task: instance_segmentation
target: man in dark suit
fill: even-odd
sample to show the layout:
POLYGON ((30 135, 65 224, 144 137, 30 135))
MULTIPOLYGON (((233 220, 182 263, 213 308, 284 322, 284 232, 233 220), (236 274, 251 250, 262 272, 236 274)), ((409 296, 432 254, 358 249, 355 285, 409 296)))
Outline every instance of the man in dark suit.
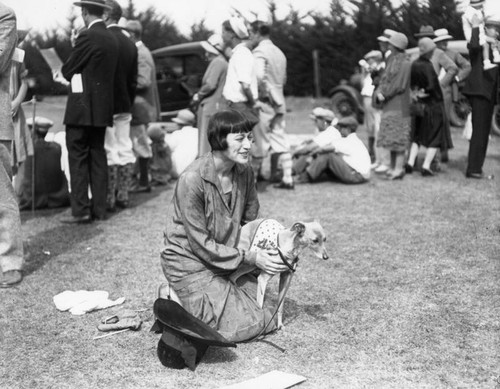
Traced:
MULTIPOLYGON (((472 22, 472 34, 470 42, 468 45, 471 65, 471 72, 467 79, 463 92, 469 99, 472 109, 472 135, 470 140, 468 158, 468 163, 466 171, 466 177, 476 179, 493 178, 493 176, 484 174, 482 170, 486 154, 491 126, 493 111, 497 100, 499 72, 498 67, 493 68, 486 70, 483 69, 483 51, 479 41, 480 19, 474 15, 472 22)), ((486 35, 498 40, 500 25, 500 21, 490 20, 485 21, 486 35)))
POLYGON ((130 186, 136 158, 133 151, 130 135, 130 126, 132 118, 132 106, 136 92, 138 64, 138 52, 136 46, 126 35, 118 23, 122 15, 122 7, 114 0, 105 0, 110 9, 104 12, 104 20, 108 29, 117 40, 119 51, 114 83, 114 105, 113 126, 106 129, 105 146, 107 157, 108 173, 107 208, 111 212, 115 211, 115 205, 125 209, 129 203, 128 191, 130 186))
POLYGON ((83 20, 87 28, 79 33, 76 38, 73 50, 62 68, 62 74, 71 84, 71 90, 68 97, 64 119, 71 180, 71 197, 72 217, 61 221, 68 223, 87 223, 95 219, 104 219, 106 215, 107 169, 106 153, 104 148, 105 128, 113 125, 114 101, 114 79, 118 56, 118 45, 115 38, 102 20, 104 9, 110 9, 102 0, 84 0, 73 4, 81 7, 83 20), (92 194, 92 203, 89 199, 88 190, 89 183, 92 194))

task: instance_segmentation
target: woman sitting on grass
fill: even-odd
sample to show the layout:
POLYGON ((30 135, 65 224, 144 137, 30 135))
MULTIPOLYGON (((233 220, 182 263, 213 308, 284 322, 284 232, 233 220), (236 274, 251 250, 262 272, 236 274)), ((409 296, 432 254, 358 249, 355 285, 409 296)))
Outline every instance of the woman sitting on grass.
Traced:
MULTIPOLYGON (((229 281, 230 274, 243 264, 250 263, 271 274, 288 270, 275 251, 248 252, 237 248, 241 226, 257 218, 259 206, 252 168, 248 163, 252 141, 251 125, 243 114, 233 110, 217 112, 210 120, 208 127, 208 141, 213 150, 193 162, 179 177, 168 212, 165 239, 166 246, 161 255, 164 274, 186 310, 213 328, 230 341, 243 341, 259 334, 272 319, 270 310, 258 306, 256 301, 257 287, 255 276, 250 275, 241 276, 235 284, 229 281)), ((267 327, 267 331, 275 330, 276 326, 274 321, 267 327)))

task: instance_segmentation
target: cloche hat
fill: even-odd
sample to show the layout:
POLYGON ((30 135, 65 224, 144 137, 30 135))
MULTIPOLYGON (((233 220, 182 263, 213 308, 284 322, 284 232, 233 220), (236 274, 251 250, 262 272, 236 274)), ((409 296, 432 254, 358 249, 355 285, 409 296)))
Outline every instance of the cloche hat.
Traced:
POLYGON ((408 39, 405 34, 398 32, 397 32, 391 36, 388 42, 390 44, 401 50, 405 50, 407 48, 408 44, 408 39))

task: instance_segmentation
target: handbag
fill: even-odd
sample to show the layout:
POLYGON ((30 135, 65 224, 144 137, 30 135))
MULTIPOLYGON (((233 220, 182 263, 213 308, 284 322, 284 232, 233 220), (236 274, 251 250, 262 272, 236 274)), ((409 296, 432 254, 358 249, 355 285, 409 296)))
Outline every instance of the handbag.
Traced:
POLYGON ((426 107, 425 103, 422 102, 418 100, 414 101, 411 101, 410 106, 410 114, 413 116, 419 117, 423 117, 425 113, 426 107))

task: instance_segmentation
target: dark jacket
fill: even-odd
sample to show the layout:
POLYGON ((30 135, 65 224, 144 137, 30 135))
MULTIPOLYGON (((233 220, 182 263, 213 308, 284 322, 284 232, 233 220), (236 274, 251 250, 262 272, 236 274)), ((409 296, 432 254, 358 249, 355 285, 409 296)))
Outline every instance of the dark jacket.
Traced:
POLYGON ((473 28, 470 43, 468 44, 471 66, 471 72, 466 80, 466 82, 462 93, 467 96, 481 96, 496 104, 497 99, 498 87, 499 68, 497 67, 487 70, 483 70, 483 57, 482 48, 479 43, 479 28, 473 28))
POLYGON ((113 101, 113 88, 115 72, 118 58, 118 45, 111 32, 107 30, 104 22, 100 21, 80 33, 76 40, 75 46, 62 68, 62 74, 69 82, 75 74, 82 74, 83 93, 69 92, 63 124, 71 126, 81 126, 104 127, 113 125, 113 112, 114 106, 113 101))
POLYGON ((114 113, 130 113, 134 99, 137 83, 138 61, 138 54, 136 46, 128 37, 124 35, 122 29, 117 26, 111 26, 107 28, 115 37, 118 43, 118 47, 119 49, 117 66, 115 74, 114 93, 114 113))

